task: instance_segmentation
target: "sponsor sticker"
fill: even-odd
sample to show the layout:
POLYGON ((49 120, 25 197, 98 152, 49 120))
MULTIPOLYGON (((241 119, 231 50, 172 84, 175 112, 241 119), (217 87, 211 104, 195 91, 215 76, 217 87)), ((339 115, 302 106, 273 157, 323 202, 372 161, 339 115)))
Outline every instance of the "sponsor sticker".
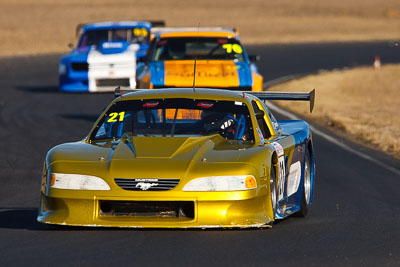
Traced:
POLYGON ((283 156, 284 154, 284 150, 282 146, 282 145, 277 142, 273 142, 270 144, 274 147, 276 152, 277 152, 278 156, 283 156))
POLYGON ((158 179, 149 179, 143 178, 139 178, 134 180, 136 182, 158 182, 158 179))
POLYGON ((294 162, 296 163, 291 164, 289 171, 287 186, 287 196, 289 196, 297 192, 300 183, 301 173, 301 166, 300 161, 294 162))
POLYGON ((206 108, 211 108, 213 105, 213 103, 204 102, 200 102, 196 105, 199 107, 206 108))
POLYGON ((124 45, 120 42, 105 42, 107 43, 103 43, 103 48, 122 48, 123 46, 124 45))
POLYGON ((256 128, 258 134, 260 138, 261 144, 264 144, 265 142, 265 140, 262 133, 259 128, 256 128))
POLYGON ((151 108, 155 107, 160 103, 157 101, 149 101, 151 102, 147 102, 143 104, 143 107, 151 108))

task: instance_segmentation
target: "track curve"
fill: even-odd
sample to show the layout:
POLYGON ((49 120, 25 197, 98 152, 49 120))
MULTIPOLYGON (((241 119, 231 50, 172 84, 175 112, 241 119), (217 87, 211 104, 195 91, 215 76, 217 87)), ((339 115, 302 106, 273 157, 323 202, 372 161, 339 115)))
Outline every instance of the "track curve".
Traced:
MULTIPOLYGON (((57 92, 57 71, 59 55, 6 58, 0 59, 0 248, 1 265, 95 265, 104 266, 112 264, 149 265, 188 265, 263 266, 277 264, 286 266, 337 265, 365 266, 386 265, 398 266, 400 262, 400 207, 399 189, 400 185, 400 176, 378 165, 364 159, 328 141, 318 134, 314 135, 317 166, 317 176, 314 203, 307 218, 290 218, 274 225, 271 229, 233 230, 137 230, 70 228, 54 229, 36 222, 37 209, 39 200, 41 169, 46 152, 53 146, 65 142, 78 140, 85 136, 100 112, 114 97, 110 94, 65 94, 57 92)), ((383 63, 400 61, 400 48, 385 42, 378 43, 318 44, 264 46, 252 46, 247 50, 261 54, 260 71, 269 80, 285 76, 314 72, 319 70, 371 64, 375 55, 380 55, 383 63)), ((400 161, 385 155, 338 138, 344 145, 373 157, 396 169, 400 169, 400 161)))

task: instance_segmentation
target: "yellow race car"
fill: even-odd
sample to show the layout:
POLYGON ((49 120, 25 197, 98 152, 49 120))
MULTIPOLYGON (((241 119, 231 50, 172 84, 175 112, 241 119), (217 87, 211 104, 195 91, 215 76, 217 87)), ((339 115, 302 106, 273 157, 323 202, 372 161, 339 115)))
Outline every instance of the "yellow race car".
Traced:
POLYGON ((309 100, 313 103, 313 94, 264 92, 250 93, 225 90, 182 88, 178 89, 144 90, 124 94, 112 101, 98 119, 86 138, 81 141, 58 145, 49 151, 44 163, 38 221, 50 224, 83 226, 191 228, 226 227, 257 227, 270 226, 273 221, 296 213, 305 216, 313 198, 314 170, 314 153, 309 125, 303 121, 277 121, 261 100, 274 99, 309 100))
POLYGON ((151 88, 186 87, 193 86, 194 63, 196 59, 196 72, 195 87, 203 87, 220 88, 233 90, 256 91, 262 91, 263 77, 258 73, 257 68, 254 62, 258 60, 259 56, 248 56, 244 48, 239 41, 239 36, 234 29, 212 27, 214 28, 152 28, 152 39, 147 56, 143 59, 139 60, 137 68, 137 88, 151 88))

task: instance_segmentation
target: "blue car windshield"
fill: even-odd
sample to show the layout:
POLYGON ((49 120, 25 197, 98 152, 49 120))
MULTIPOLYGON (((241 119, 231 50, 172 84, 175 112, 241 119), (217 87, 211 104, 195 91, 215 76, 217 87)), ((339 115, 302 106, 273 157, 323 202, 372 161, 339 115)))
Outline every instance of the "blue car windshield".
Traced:
POLYGON ((145 44, 149 43, 149 31, 145 28, 119 28, 117 29, 98 29, 85 31, 80 37, 78 43, 78 47, 80 48, 94 45, 97 46, 103 42, 120 41, 125 41, 130 43, 145 44))
POLYGON ((164 137, 185 136, 202 136, 218 134, 227 139, 236 140, 254 140, 253 130, 250 116, 248 108, 244 103, 235 101, 198 100, 190 99, 152 99, 148 100, 132 100, 117 102, 111 106, 101 119, 89 139, 93 140, 119 138, 126 134, 133 136, 160 136, 164 137))
POLYGON ((245 61, 245 50, 237 40, 232 38, 204 37, 172 37, 168 38, 161 38, 157 43, 153 53, 152 54, 152 61, 177 60, 192 60, 196 59, 201 60, 208 59, 213 60, 224 60, 245 61))

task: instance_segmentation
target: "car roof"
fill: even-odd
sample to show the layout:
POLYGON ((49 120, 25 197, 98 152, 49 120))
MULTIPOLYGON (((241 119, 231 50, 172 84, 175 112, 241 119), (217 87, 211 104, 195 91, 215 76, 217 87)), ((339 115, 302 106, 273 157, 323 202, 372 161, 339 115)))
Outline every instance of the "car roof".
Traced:
POLYGON ((232 28, 214 27, 166 27, 160 28, 156 27, 152 29, 152 34, 157 35, 161 37, 216 37, 237 38, 238 40, 238 35, 236 29, 232 28))
POLYGON ((114 29, 132 27, 144 27, 151 28, 152 23, 145 21, 109 21, 105 22, 100 22, 87 24, 83 26, 82 30, 86 31, 90 30, 101 29, 114 29))
POLYGON ((241 91, 236 91, 223 89, 201 88, 195 88, 195 90, 192 88, 164 88, 162 89, 144 89, 142 90, 124 94, 120 97, 115 100, 116 101, 136 100, 141 99, 151 99, 174 98, 184 98, 197 99, 218 100, 237 101, 250 103, 250 101, 256 97, 252 95, 245 93, 241 91))

